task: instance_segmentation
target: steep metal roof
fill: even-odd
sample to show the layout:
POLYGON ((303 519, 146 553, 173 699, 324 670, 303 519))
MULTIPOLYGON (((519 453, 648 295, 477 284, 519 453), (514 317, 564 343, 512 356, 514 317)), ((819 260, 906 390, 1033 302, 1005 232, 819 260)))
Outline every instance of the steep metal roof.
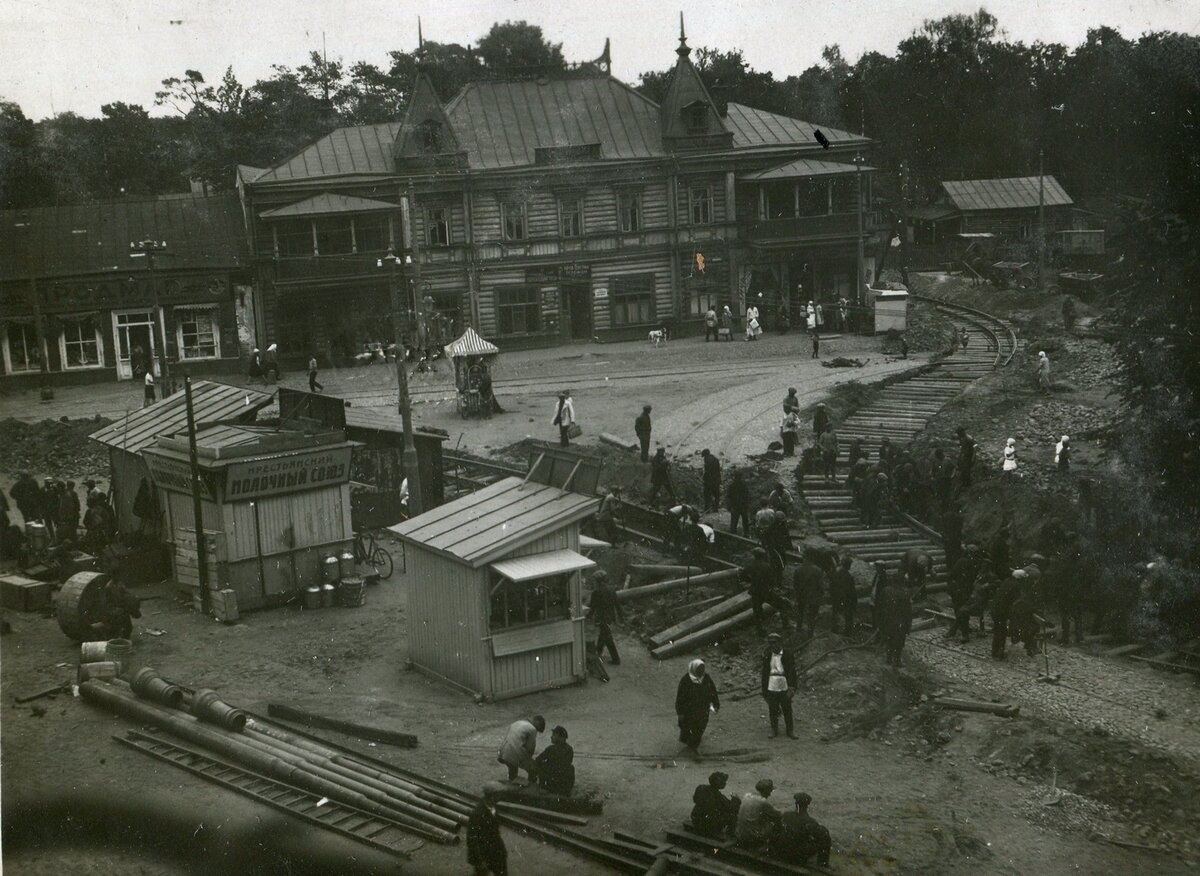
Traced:
MULTIPOLYGON (((941 185, 951 203, 961 210, 984 210, 1017 209, 1037 207, 1039 203, 1039 177, 1021 177, 977 180, 943 181, 941 185)), ((1056 206, 1071 205, 1073 201, 1054 177, 1047 174, 1044 178, 1044 206, 1056 206)))
POLYGON ((735 103, 728 103, 725 121, 727 126, 733 133, 734 148, 749 148, 767 146, 800 145, 815 145, 814 131, 820 129, 830 143, 849 142, 865 142, 869 139, 864 136, 753 108, 735 103))
POLYGON ((150 239, 167 242, 167 254, 159 257, 155 266, 164 271, 193 269, 236 268, 248 263, 242 214, 236 193, 204 197, 191 195, 109 201, 87 204, 0 211, 0 276, 23 277, 32 272, 41 277, 119 272, 126 276, 145 269, 145 258, 131 260, 129 242, 150 239))
POLYGON ((481 81, 468 84, 446 108, 461 147, 466 150, 471 168, 490 169, 534 164, 536 148, 599 143, 602 159, 637 159, 664 155, 658 125, 658 105, 611 76, 511 81, 481 81))
MULTIPOLYGON (((137 453, 153 444, 159 436, 176 434, 187 429, 187 421, 184 392, 180 391, 148 407, 135 411, 90 435, 89 438, 107 446, 132 453, 137 453)), ((272 394, 201 379, 192 383, 194 417, 198 427, 210 424, 252 421, 260 409, 268 405, 274 399, 272 394)))
POLYGON ((385 175, 394 173, 395 168, 392 153, 393 144, 401 125, 400 121, 381 124, 338 128, 268 170, 252 181, 256 183, 307 179, 316 177, 348 175, 385 175))
POLYGON ((356 213, 380 211, 394 211, 400 209, 398 204, 364 198, 326 192, 295 203, 262 212, 258 215, 262 218, 283 218, 346 213, 356 213))
MULTIPOLYGON (((765 181, 856 173, 856 168, 853 164, 807 159, 797 159, 781 165, 763 170, 739 175, 738 179, 742 181, 765 181)), ((862 171, 874 171, 873 167, 863 166, 862 171)))
POLYGON ((474 568, 478 568, 549 532, 590 515, 598 505, 597 499, 515 477, 510 477, 388 528, 404 541, 454 558, 474 568))

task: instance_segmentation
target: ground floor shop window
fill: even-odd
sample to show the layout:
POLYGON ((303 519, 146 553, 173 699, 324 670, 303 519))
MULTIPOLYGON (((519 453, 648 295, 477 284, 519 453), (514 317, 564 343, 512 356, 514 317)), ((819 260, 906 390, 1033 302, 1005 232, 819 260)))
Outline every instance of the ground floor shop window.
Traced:
POLYGON ((100 337, 99 320, 93 315, 61 318, 60 349, 65 369, 95 368, 103 366, 102 344, 100 337))
POLYGON ((178 346, 183 359, 219 358, 219 326, 217 313, 213 311, 184 310, 175 312, 178 346))
POLYGON ((570 618, 570 575, 565 574, 530 580, 518 583, 498 576, 493 578, 490 603, 490 629, 496 631, 529 624, 570 618))
POLYGON ((654 274, 614 278, 611 282, 610 295, 610 313, 612 326, 636 325, 653 323, 656 318, 654 274))
POLYGON ((4 355, 6 368, 11 373, 31 372, 40 370, 42 360, 35 327, 30 323, 9 323, 4 334, 4 355))
POLYGON ((539 332, 542 328, 542 318, 539 292, 534 286, 496 289, 496 305, 499 334, 526 334, 539 332))

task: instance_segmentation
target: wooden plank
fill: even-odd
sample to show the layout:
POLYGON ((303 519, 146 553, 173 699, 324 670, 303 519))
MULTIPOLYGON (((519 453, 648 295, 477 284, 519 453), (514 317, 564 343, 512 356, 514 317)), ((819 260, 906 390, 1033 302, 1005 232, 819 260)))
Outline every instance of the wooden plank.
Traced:
POLYGON ((650 637, 651 644, 656 647, 663 645, 685 634, 704 628, 749 606, 750 598, 747 593, 738 593, 709 608, 694 615, 650 637))
POLYGON ((528 815, 552 822, 579 825, 588 825, 589 819, 580 816, 502 800, 497 802, 498 808, 518 814, 528 815))
POLYGON ((1144 650, 1147 645, 1135 643, 1133 644, 1128 644, 1105 650, 1104 655, 1110 657, 1117 657, 1129 655, 1141 650, 1144 650))
MULTIPOLYGON (((719 636, 753 620, 753 609, 746 609, 738 614, 654 649, 650 652, 657 659, 663 659, 712 641, 712 637, 719 636)), ((763 606, 763 617, 768 617, 776 610, 768 603, 763 606)))
POLYGON ((1130 655, 1131 659, 1157 666, 1174 670, 1188 672, 1192 674, 1200 675, 1200 667, 1159 660, 1152 658, 1141 657, 1134 655, 1130 655))
POLYGON ((669 828, 664 830, 664 835, 678 846, 702 852, 712 857, 730 864, 746 868, 753 873, 777 874, 781 876, 802 876, 815 872, 811 868, 787 863, 737 847, 735 841, 714 839, 687 829, 673 829, 669 828))
POLYGON ((647 585, 625 589, 617 592, 617 599, 622 602, 632 599, 681 588, 696 585, 710 584, 736 577, 741 574, 741 569, 735 568, 709 573, 688 578, 679 578, 647 585))
POLYGON ((988 713, 1006 717, 1015 717, 1019 715, 1019 706, 1012 704, 984 702, 941 697, 930 699, 931 704, 938 707, 955 710, 988 713))
POLYGON ((274 718, 290 721, 314 728, 333 730, 370 741, 381 742, 407 748, 415 748, 418 743, 416 735, 358 724, 324 716, 280 704, 270 703, 268 707, 268 715, 274 718))

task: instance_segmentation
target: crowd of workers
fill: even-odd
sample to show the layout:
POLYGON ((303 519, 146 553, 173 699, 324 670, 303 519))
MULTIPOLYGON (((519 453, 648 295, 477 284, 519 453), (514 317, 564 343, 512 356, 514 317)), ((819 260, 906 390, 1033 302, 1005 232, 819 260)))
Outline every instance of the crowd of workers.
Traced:
POLYGON ((24 523, 23 527, 13 522, 10 513, 13 507, 0 491, 0 558, 14 561, 23 566, 28 564, 34 553, 44 552, 53 546, 77 547, 96 555, 116 537, 117 519, 108 494, 98 489, 95 480, 84 480, 84 500, 81 504, 76 481, 47 478, 41 483, 27 472, 22 472, 9 490, 9 494, 24 523))

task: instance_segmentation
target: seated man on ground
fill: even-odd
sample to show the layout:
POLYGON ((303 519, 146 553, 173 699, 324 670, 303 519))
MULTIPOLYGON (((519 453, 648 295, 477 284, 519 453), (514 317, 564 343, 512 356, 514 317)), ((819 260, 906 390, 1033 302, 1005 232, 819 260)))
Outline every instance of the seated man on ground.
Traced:
POLYGON ((804 866, 810 857, 815 855, 819 866, 828 866, 831 847, 830 832, 807 813, 808 807, 811 802, 811 796, 799 791, 794 796, 795 811, 782 814, 779 828, 771 844, 771 852, 773 856, 786 863, 804 866))
POLYGON ((727 833, 732 834, 736 824, 739 807, 739 800, 721 793, 727 784, 728 775, 719 771, 711 774, 707 784, 697 786, 693 795, 694 806, 691 815, 691 827, 696 832, 715 839, 720 838, 727 833))
POLYGON ((551 733, 551 744, 538 755, 535 762, 537 769, 537 782, 540 787, 552 793, 564 796, 570 795, 575 781, 575 770, 573 764, 573 749, 567 742, 568 734, 566 729, 560 725, 554 727, 551 733))
POLYGON ((744 795, 738 813, 735 833, 738 846, 749 851, 762 853, 767 851, 780 823, 780 813, 767 801, 774 788, 773 782, 769 779, 762 779, 756 783, 755 790, 744 795))

